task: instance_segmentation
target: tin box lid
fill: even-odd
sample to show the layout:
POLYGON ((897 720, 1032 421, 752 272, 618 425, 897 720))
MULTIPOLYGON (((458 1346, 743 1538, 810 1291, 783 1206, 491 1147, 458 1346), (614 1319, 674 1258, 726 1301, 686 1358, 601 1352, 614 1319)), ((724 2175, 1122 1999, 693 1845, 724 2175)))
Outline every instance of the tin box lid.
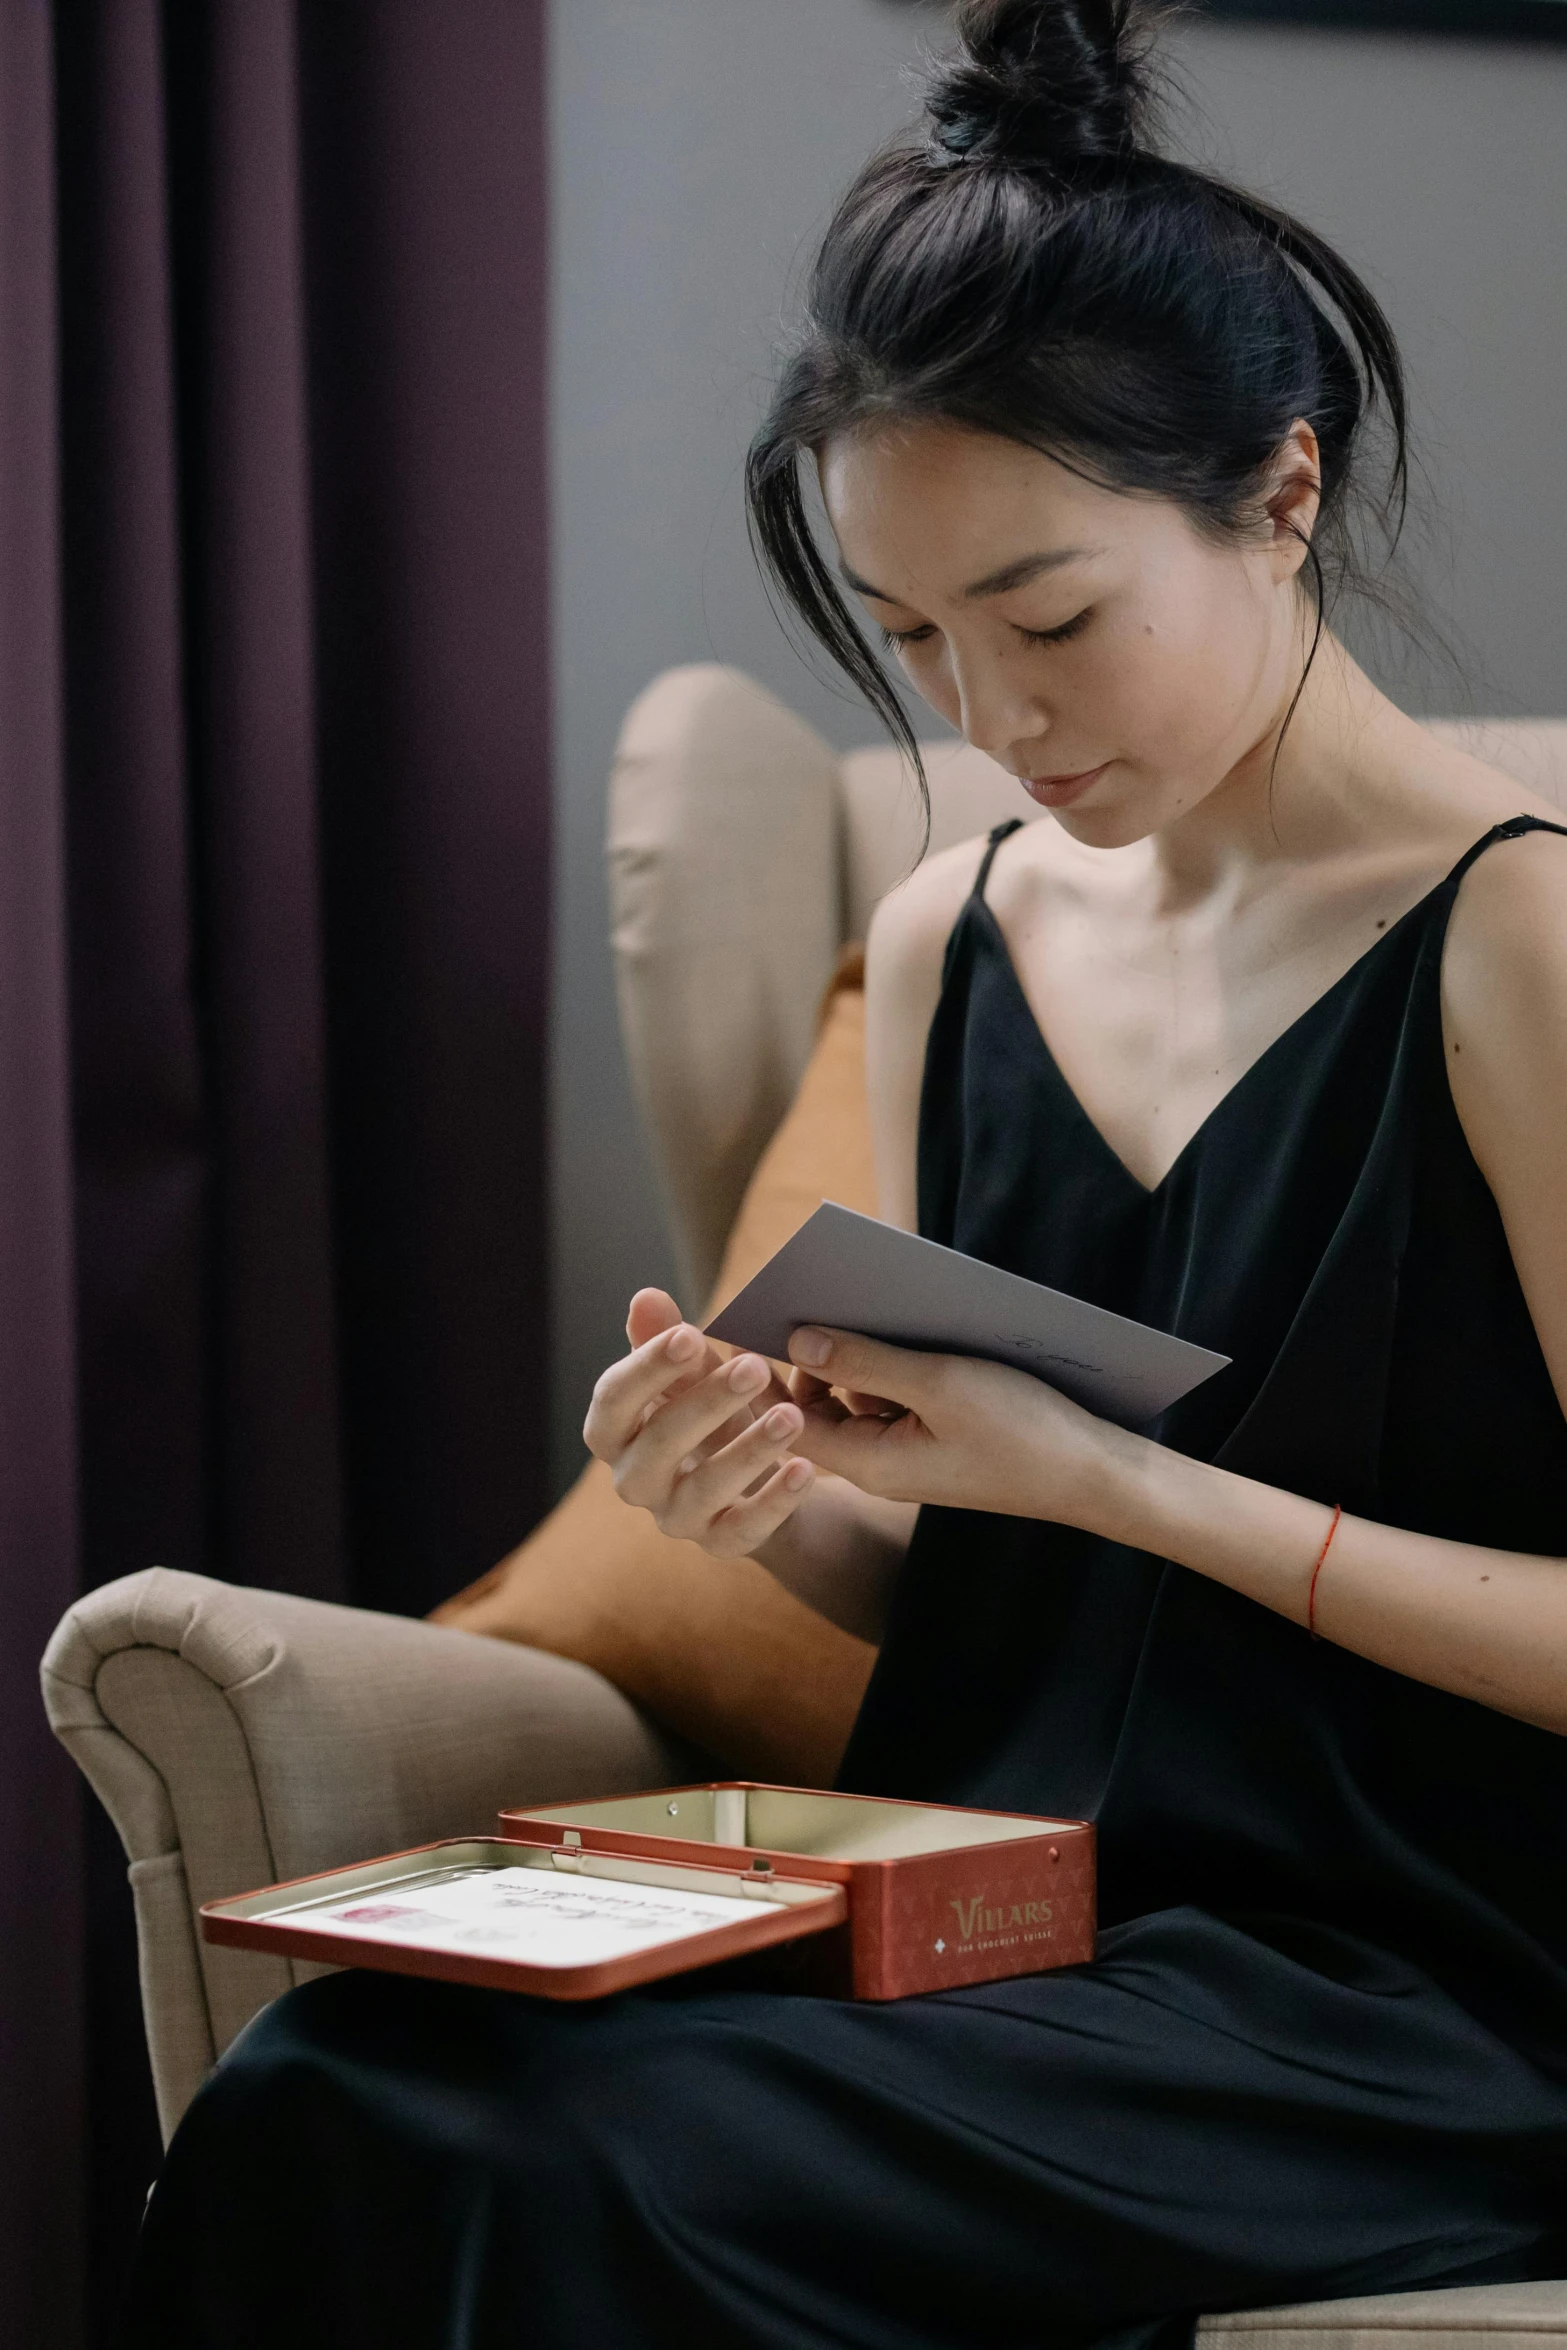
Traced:
POLYGON ((209 1942, 573 2000, 590 1998, 825 1931, 845 1921, 848 1899, 838 1883, 781 1878, 764 1860, 739 1870, 649 1855, 587 1851, 569 1831, 566 1843, 544 1847, 500 1839, 454 1840, 202 1905, 202 1932, 209 1942))

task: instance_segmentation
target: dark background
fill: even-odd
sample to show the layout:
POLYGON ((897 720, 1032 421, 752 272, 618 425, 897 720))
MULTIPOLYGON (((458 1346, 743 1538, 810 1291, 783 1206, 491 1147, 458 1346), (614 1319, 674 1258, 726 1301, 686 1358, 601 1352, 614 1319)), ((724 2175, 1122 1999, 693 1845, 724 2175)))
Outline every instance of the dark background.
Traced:
POLYGON ((122 1854, 41 1717, 36 1664, 53 1625, 78 1591, 153 1563, 392 1609, 420 1612, 490 1564, 523 1533, 545 1500, 545 1074, 550 892, 550 679, 546 550, 545 143, 543 0, 0 0, 0 1738, 0 2333, 23 2350, 69 2350, 106 2339, 138 2214, 158 2159, 122 1854))

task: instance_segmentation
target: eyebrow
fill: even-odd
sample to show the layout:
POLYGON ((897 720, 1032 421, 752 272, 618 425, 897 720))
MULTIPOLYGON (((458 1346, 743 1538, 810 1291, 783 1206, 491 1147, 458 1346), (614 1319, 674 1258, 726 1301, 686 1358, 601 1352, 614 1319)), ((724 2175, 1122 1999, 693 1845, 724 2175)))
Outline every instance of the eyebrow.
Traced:
MULTIPOLYGON (((967 602, 986 599, 1013 591, 1037 578, 1103 551, 1086 547, 1070 547, 1025 555, 972 583, 960 591, 960 600, 967 602)), ((845 565, 841 567, 845 582, 858 593, 888 604, 897 604, 902 601, 864 580, 845 565)))

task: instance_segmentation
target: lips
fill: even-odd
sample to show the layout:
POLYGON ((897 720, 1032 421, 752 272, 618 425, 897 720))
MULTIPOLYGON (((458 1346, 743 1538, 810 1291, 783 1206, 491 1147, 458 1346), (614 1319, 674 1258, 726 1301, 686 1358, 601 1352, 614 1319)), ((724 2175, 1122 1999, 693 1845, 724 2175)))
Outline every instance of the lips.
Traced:
POLYGON ((1110 762, 1105 762, 1096 768, 1071 775, 1019 778, 1025 790, 1041 805, 1054 808, 1069 804, 1084 794, 1107 770, 1110 762))

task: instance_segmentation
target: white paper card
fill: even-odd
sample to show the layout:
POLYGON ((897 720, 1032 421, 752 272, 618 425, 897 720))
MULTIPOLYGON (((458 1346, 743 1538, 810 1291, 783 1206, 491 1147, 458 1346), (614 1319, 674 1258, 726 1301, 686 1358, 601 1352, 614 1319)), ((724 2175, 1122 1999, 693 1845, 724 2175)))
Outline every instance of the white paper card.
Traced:
POLYGON ((791 1333, 803 1323, 823 1324, 923 1351, 972 1356, 1002 1362, 1031 1373, 1103 1417, 1134 1427, 1156 1416, 1229 1362, 1223 1356, 829 1202, 823 1205, 706 1328, 715 1338, 784 1362, 791 1333))
POLYGON ((457 1870, 402 1886, 393 1883, 319 1906, 286 1908, 270 1913, 277 1921, 331 1935, 471 1956, 510 1959, 547 1967, 578 1967, 626 1957, 721 1927, 754 1920, 759 1912, 755 1900, 578 1876, 566 1878, 528 1867, 457 1870))

